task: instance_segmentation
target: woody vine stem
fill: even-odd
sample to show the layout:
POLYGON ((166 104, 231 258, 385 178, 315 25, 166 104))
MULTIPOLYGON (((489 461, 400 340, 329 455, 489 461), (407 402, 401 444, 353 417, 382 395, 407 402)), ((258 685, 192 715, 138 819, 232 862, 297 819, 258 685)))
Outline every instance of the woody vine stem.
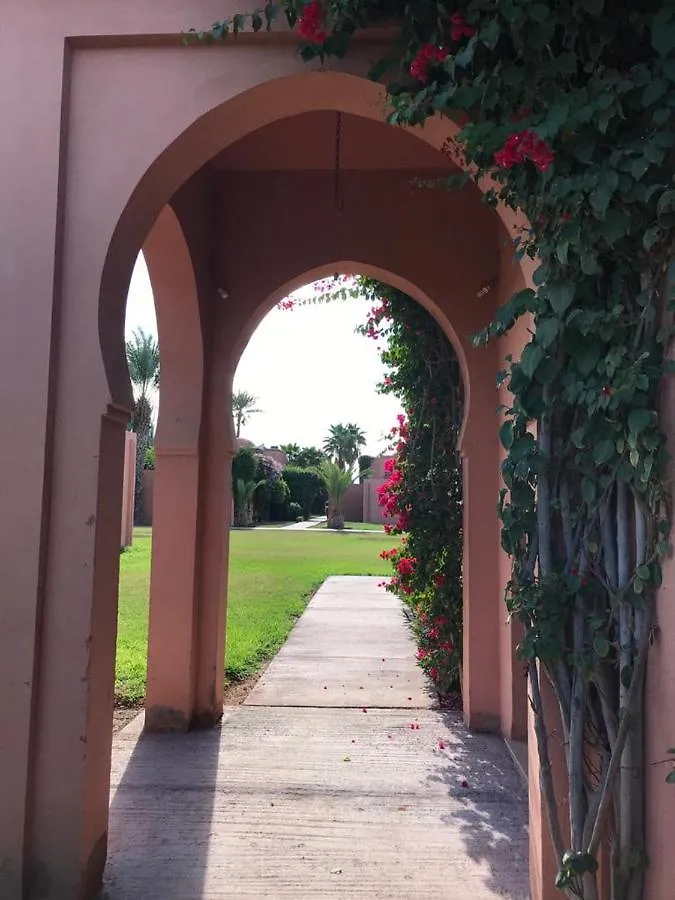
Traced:
POLYGON ((673 332, 666 278, 675 228, 675 131, 675 0, 540 0, 410 0, 287 0, 219 23, 199 36, 210 41, 244 29, 271 28, 281 12, 298 31, 302 58, 347 55, 355 30, 384 19, 395 24, 396 36, 371 76, 387 83, 391 124, 415 125, 438 113, 465 121, 449 151, 463 167, 455 183, 489 180, 486 201, 522 211, 529 224, 516 241, 515 255, 539 261, 532 288, 517 293, 499 312, 478 343, 505 333, 523 316, 531 323, 531 337, 518 360, 508 360, 503 374, 512 398, 500 436, 507 453, 499 505, 503 545, 511 559, 511 575, 506 594, 507 609, 525 625, 521 653, 528 666, 543 789, 559 871, 556 884, 570 896, 592 900, 598 896, 597 859, 601 837, 610 837, 613 900, 638 900, 644 895, 643 676, 654 623, 654 599, 668 545, 670 520, 665 483, 666 442, 659 422, 658 387, 670 365, 665 355, 673 332), (551 687, 558 702, 565 748, 569 821, 560 821, 560 800, 550 774, 548 721, 542 696, 551 687))

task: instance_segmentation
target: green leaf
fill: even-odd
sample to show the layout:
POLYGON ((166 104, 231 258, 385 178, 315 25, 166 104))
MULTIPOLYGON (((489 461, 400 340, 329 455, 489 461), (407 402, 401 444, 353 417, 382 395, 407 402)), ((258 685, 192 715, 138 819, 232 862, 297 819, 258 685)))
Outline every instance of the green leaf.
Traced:
POLYGON ((550 10, 546 4, 540 3, 535 3, 527 6, 527 10, 529 17, 534 21, 539 23, 544 21, 548 18, 550 10))
POLYGON ((652 418, 651 412, 649 410, 642 408, 636 408, 638 409, 633 409, 629 412, 627 421, 630 432, 636 435, 638 435, 647 428, 651 424, 652 418))
POLYGON ((594 640, 593 645, 596 655, 602 659, 606 658, 609 654, 611 645, 605 637, 597 636, 594 640))
POLYGON ((603 351, 600 342, 592 338, 588 338, 581 336, 574 342, 569 341, 568 346, 570 354, 582 375, 588 375, 594 370, 601 357, 603 351))
POLYGON ((536 327, 536 340, 544 347, 549 347, 553 342, 559 333, 561 324, 560 320, 554 317, 548 317, 538 320, 536 327))
POLYGON ((636 573, 642 581, 650 581, 650 570, 648 565, 642 565, 637 568, 636 573))
POLYGON ((560 317, 569 307, 574 299, 575 291, 575 285, 571 282, 558 282, 547 285, 546 290, 547 295, 553 309, 560 317))
POLYGON ((550 356, 544 358, 537 368, 535 374, 536 381, 543 385, 550 384, 554 379, 559 369, 558 364, 554 358, 550 356))
POLYGON ((661 239, 663 235, 662 229, 658 226, 655 225, 647 229, 644 234, 642 242, 644 249, 648 251, 652 249, 661 239))
POLYGON ((513 423, 510 421, 505 421, 499 430, 499 435, 502 446, 508 451, 513 446, 514 438, 513 423))
POLYGON ((582 272, 587 275, 599 274, 601 272, 601 268, 598 262, 597 255, 593 252, 582 253, 580 260, 582 272))
POLYGON ((612 192, 607 184, 600 184, 590 195, 589 200, 594 211, 599 217, 603 216, 607 209, 612 196, 612 192))
POLYGON ((668 210, 675 206, 675 190, 667 190, 661 195, 657 204, 657 213, 659 216, 668 210))
POLYGON ((603 465, 613 458, 615 451, 615 444, 613 440, 609 439, 598 442, 594 447, 593 452, 593 459, 596 465, 603 465))
POLYGON ((639 451, 635 449, 630 451, 629 457, 632 468, 637 468, 640 458, 639 451))
POLYGON ((544 355, 543 349, 538 345, 530 343, 524 348, 520 362, 521 369, 528 378, 532 379, 537 368, 543 359, 544 355))
POLYGON ((649 168, 650 164, 649 160, 642 156, 632 160, 630 172, 637 182, 642 178, 649 168))
POLYGON ((494 49, 499 39, 501 31, 498 20, 496 19, 491 19, 480 29, 479 38, 489 49, 494 49))
POLYGON ((607 212, 601 228, 602 235, 609 244, 613 244, 622 238, 628 233, 631 222, 631 218, 629 214, 620 210, 612 209, 607 212))
POLYGON ((592 504, 596 498, 596 486, 594 481, 587 477, 583 477, 581 484, 581 493, 584 500, 587 504, 592 504))
POLYGON ((649 83, 643 92, 642 101, 643 107, 651 106, 667 92, 668 88, 667 82, 662 78, 653 78, 649 83))

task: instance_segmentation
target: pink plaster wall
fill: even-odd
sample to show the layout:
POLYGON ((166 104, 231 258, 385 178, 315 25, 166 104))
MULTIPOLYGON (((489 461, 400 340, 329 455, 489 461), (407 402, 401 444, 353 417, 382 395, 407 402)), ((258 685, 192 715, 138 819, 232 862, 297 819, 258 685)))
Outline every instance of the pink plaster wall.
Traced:
POLYGON ((363 513, 363 485, 359 483, 354 483, 349 487, 345 496, 343 505, 344 511, 345 521, 362 521, 363 513))
MULTIPOLYGON (((667 749, 675 747, 675 558, 671 555, 664 565, 663 582, 657 597, 655 638, 648 660, 646 691, 645 773, 646 783, 646 837, 649 862, 646 878, 645 897, 657 900, 668 900, 674 894, 673 881, 673 836, 675 832, 675 786, 664 783, 671 766, 662 764, 667 749)), ((664 425, 668 432, 670 457, 668 472, 670 485, 675 484, 675 381, 667 375, 662 386, 661 406, 664 425)))

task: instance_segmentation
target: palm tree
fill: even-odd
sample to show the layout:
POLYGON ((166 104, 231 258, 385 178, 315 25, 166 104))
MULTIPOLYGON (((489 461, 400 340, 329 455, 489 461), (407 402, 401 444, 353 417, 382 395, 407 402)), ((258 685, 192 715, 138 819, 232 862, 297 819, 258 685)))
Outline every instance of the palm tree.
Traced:
POLYGON ((160 377, 160 365, 159 346, 153 335, 146 333, 140 328, 133 332, 132 339, 126 342, 126 356, 130 379, 134 388, 135 400, 130 426, 137 436, 136 455, 134 522, 139 524, 143 508, 143 471, 147 451, 152 442, 152 403, 150 397, 150 391, 159 387, 160 377))
POLYGON ((324 443, 324 450, 333 460, 337 466, 350 472, 357 461, 361 447, 365 445, 366 441, 364 432, 356 425, 354 423, 330 425, 329 434, 324 443))
POLYGON ((265 480, 259 481, 245 481, 239 477, 234 484, 234 525, 238 527, 251 527, 253 524, 253 509, 252 504, 254 495, 257 488, 266 483, 265 480))
POLYGON ((262 411, 255 407, 258 401, 255 396, 245 391, 240 391, 233 394, 232 399, 232 408, 235 424, 236 436, 240 438, 241 427, 247 423, 251 415, 262 411))
POLYGON ((342 530, 345 523, 343 506, 344 498, 353 481, 351 472, 332 462, 324 461, 321 466, 321 472, 324 478, 328 495, 327 528, 342 530))
POLYGON ((366 443, 366 438, 364 432, 355 424, 349 423, 345 426, 348 437, 348 442, 347 451, 345 455, 347 465, 350 471, 357 462, 360 454, 360 450, 366 443))

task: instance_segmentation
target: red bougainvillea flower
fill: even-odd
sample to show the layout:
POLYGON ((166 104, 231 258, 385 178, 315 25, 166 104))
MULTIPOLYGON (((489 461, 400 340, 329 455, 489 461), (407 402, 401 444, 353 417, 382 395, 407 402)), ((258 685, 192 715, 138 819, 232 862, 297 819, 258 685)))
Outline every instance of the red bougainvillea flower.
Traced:
POLYGON ((426 636, 428 640, 433 641, 438 640, 438 632, 437 628, 433 627, 427 631, 426 636))
POLYGON ((445 584, 445 575, 443 574, 439 574, 435 576, 434 581, 436 587, 440 588, 444 586, 445 584))
POLYGON ((415 557, 402 557, 397 564, 397 569, 400 575, 404 576, 408 576, 413 574, 416 561, 415 557))
POLYGON ((434 624, 436 628, 443 628, 447 623, 447 618, 443 615, 438 615, 434 620, 434 624))
POLYGON ((563 211, 560 216, 561 222, 565 223, 570 221, 571 217, 570 213, 566 211, 563 211))
POLYGON ((530 160, 540 172, 547 172, 554 159, 554 155, 551 149, 535 132, 527 130, 510 135, 502 149, 496 153, 494 159, 497 166, 506 170, 530 160))
POLYGON ((438 747, 440 750, 444 750, 446 746, 445 742, 441 739, 439 739, 438 742, 438 747))
POLYGON ((427 655, 427 651, 425 649, 421 648, 420 648, 417 653, 417 659, 421 661, 425 659, 427 655))
POLYGON ((298 22, 298 31, 301 37, 309 43, 319 45, 324 43, 329 36, 328 32, 324 29, 325 13, 320 3, 316 0, 311 0, 311 2, 305 6, 298 22))
POLYGON ((607 385, 606 385, 602 388, 601 392, 603 396, 609 396, 612 394, 612 390, 611 386, 607 385))
POLYGON ((451 36, 453 41, 458 42, 464 37, 471 38, 476 34, 476 29, 469 25, 466 21, 463 14, 459 9, 450 16, 451 30, 451 36))
POLYGON ((432 667, 429 671, 429 675, 430 677, 433 681, 437 681, 439 677, 439 673, 437 668, 436 667, 432 667))
POLYGON ((428 83, 429 79, 429 70, 430 66, 441 64, 450 52, 445 48, 437 47, 430 43, 422 46, 411 63, 410 68, 410 73, 415 79, 424 84, 428 83))
POLYGON ((385 524, 384 526, 384 530, 385 534, 389 535, 391 534, 393 529, 391 525, 389 524, 385 524))

